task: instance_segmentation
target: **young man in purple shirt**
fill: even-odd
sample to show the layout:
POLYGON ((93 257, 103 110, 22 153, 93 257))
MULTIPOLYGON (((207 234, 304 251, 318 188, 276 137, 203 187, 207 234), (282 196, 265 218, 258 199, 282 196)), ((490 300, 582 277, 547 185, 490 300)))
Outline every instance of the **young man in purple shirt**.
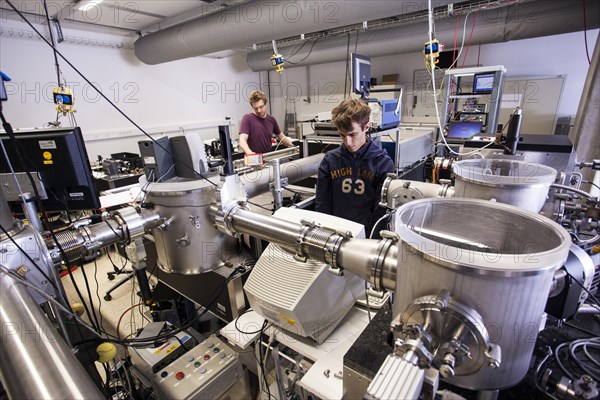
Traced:
MULTIPOLYGON (((370 108, 361 100, 345 100, 332 110, 332 123, 337 129, 344 142, 340 147, 327 152, 319 167, 315 204, 315 211, 340 217, 360 223, 365 226, 365 232, 368 237, 376 221, 384 215, 384 209, 378 207, 382 185, 388 173, 394 172, 394 164, 387 152, 372 142, 365 134, 369 129, 370 108)), ((376 235, 383 225, 378 225, 376 235)))
POLYGON ((249 96, 249 101, 254 111, 243 116, 240 128, 239 141, 239 146, 245 154, 262 153, 266 153, 272 151, 272 144, 271 140, 273 133, 285 146, 290 147, 294 146, 291 140, 281 132, 277 122, 273 116, 267 114, 267 104, 268 100, 265 94, 260 91, 255 91, 249 96))

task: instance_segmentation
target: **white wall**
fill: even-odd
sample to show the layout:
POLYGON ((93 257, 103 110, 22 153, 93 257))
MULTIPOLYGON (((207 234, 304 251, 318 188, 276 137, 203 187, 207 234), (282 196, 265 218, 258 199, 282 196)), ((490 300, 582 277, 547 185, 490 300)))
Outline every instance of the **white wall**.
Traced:
MULTIPOLYGON (((558 116, 575 116, 576 114, 588 69, 588 63, 585 53, 583 32, 573 33, 470 47, 465 65, 504 65, 507 69, 507 77, 542 77, 566 75, 565 85, 558 109, 558 116)), ((288 101, 287 106, 289 112, 295 103, 299 118, 314 116, 318 112, 331 110, 343 97, 344 89, 345 61, 310 66, 310 85, 306 83, 306 67, 286 68, 280 77, 274 72, 270 72, 271 80, 280 85, 273 89, 273 112, 280 121, 284 116, 284 102, 281 98, 281 88, 287 88, 288 101), (312 103, 308 104, 304 100, 310 89, 312 103), (298 88, 302 88, 301 98, 296 98, 294 94, 298 88)), ((425 68, 422 52, 371 58, 372 74, 380 83, 382 74, 398 74, 402 85, 412 87, 414 70, 425 68)), ((588 32, 588 46, 591 56, 600 30, 596 29, 588 32)), ((463 65, 464 53, 457 65, 463 65)))
MULTIPOLYGON (((132 50, 72 44, 64 42, 57 46, 60 52, 90 80, 98 85, 107 97, 148 133, 164 131, 172 132, 198 130, 206 137, 217 137, 216 125, 223 122, 226 116, 231 117, 235 124, 231 133, 237 137, 238 122, 244 113, 251 111, 246 99, 248 93, 259 87, 259 75, 247 69, 243 55, 222 59, 199 57, 153 66, 146 65, 137 60, 132 50)), ((38 39, 21 38, 18 34, 9 35, 9 29, 31 31, 26 25, 3 20, 0 41, 0 69, 13 80, 6 85, 9 99, 4 105, 4 115, 14 128, 40 127, 56 118, 52 99, 52 88, 57 84, 53 53, 50 47, 38 39)), ((97 155, 107 156, 115 152, 127 151, 138 153, 137 141, 145 138, 138 130, 95 92, 66 62, 58 58, 65 79, 74 92, 77 110, 75 117, 84 134, 89 157, 94 160, 97 155)), ((90 37, 118 41, 123 38, 94 34, 90 37)), ((86 36, 85 32, 64 30, 65 35, 86 36)), ((68 119, 62 118, 63 126, 68 125, 68 119)))

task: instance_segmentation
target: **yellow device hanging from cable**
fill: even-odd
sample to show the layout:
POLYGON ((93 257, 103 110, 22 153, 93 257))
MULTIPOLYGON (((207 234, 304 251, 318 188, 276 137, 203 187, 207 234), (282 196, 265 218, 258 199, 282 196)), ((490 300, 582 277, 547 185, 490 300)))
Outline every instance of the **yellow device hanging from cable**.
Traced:
POLYGON ((427 42, 425 43, 423 52, 425 56, 425 62, 426 66, 430 67, 432 63, 432 59, 434 65, 439 62, 440 42, 436 39, 432 39, 431 42, 427 42))
POLYGON ((275 68, 276 72, 281 73, 283 70, 284 61, 284 57, 280 54, 278 53, 276 45, 275 40, 272 40, 272 42, 274 53, 271 57, 271 62, 272 64, 275 68))
POLYGON ((53 99, 56 106, 56 111, 65 115, 70 112, 74 112, 74 98, 71 89, 67 87, 61 86, 53 88, 53 99))

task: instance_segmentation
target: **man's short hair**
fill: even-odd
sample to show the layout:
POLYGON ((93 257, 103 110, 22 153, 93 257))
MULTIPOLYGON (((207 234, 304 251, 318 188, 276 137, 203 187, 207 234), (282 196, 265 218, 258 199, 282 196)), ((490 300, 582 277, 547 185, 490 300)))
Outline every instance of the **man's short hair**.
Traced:
POLYGON ((332 124, 338 131, 345 132, 350 132, 353 128, 353 122, 355 122, 362 128, 369 122, 371 110, 369 106, 360 100, 353 99, 349 99, 343 101, 332 110, 332 124))
POLYGON ((262 91, 258 90, 257 90, 253 92, 252 92, 249 97, 249 102, 251 106, 252 106, 259 101, 262 100, 264 101, 265 105, 268 103, 268 99, 266 95, 262 91))

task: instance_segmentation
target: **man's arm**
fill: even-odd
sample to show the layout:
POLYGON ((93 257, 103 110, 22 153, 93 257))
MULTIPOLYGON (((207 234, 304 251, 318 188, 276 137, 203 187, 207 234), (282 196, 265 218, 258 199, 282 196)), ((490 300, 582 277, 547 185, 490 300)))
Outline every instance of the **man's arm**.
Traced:
POLYGON ((249 135, 245 133, 240 133, 239 136, 239 143, 238 143, 240 148, 245 154, 249 154, 253 153, 253 152, 248 145, 247 140, 249 135))
POLYGON ((294 145, 290 138, 286 136, 282 133, 278 133, 277 138, 287 147, 293 147, 294 145))
POLYGON ((332 187, 331 176, 329 170, 329 166, 325 158, 323 159, 320 164, 318 171, 318 176, 315 200, 315 211, 331 215, 332 211, 332 187))

